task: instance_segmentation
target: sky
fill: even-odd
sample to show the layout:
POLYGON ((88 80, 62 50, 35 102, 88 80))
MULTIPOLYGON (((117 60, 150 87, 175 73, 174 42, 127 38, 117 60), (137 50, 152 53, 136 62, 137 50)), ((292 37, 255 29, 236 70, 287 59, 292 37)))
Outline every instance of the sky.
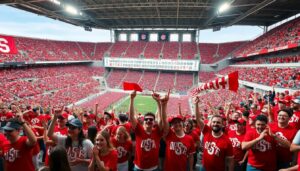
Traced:
MULTIPOLYGON (((0 34, 20 36, 39 38, 45 39, 58 40, 80 41, 89 42, 110 42, 110 30, 94 29, 93 28, 92 32, 84 31, 83 27, 74 26, 69 24, 52 19, 27 12, 4 5, 0 5, 0 34)), ((257 37, 263 33, 262 28, 255 26, 231 26, 233 27, 223 28, 220 30, 222 31, 212 32, 212 29, 204 30, 200 30, 200 36, 199 41, 202 42, 213 43, 228 42, 244 40, 251 40, 257 37)))

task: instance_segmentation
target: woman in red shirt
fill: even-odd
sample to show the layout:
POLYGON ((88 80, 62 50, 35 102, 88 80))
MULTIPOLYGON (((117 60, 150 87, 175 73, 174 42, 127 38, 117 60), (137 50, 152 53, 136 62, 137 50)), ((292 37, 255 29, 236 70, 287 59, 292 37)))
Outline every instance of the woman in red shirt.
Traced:
POLYGON ((91 162, 89 166, 89 171, 94 171, 98 170, 105 171, 117 171, 117 166, 118 156, 117 152, 114 148, 110 140, 110 136, 108 132, 104 130, 100 132, 96 137, 95 145, 93 149, 93 157, 91 162))
POLYGON ((116 136, 111 139, 112 143, 117 150, 118 154, 118 171, 128 171, 128 159, 130 158, 132 151, 132 144, 130 136, 125 127, 121 126, 117 129, 116 134, 116 136))

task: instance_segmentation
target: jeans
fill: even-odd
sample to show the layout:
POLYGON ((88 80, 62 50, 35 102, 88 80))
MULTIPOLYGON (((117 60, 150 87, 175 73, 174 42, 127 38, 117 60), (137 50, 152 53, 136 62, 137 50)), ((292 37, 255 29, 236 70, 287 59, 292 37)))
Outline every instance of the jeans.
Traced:
POLYGON ((262 171, 262 170, 252 167, 251 165, 247 164, 247 171, 262 171))

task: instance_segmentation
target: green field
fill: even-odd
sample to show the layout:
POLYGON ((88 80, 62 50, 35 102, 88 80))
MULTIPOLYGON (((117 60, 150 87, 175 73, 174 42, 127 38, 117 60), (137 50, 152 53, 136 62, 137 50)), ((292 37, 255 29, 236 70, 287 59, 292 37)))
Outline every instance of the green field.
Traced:
MULTIPOLYGON (((149 96, 137 95, 135 99, 135 105, 134 103, 135 111, 142 114, 143 114, 147 112, 151 112, 156 113, 157 108, 156 105, 155 101, 153 100, 151 96, 149 96)), ((129 98, 124 101, 124 102, 119 105, 115 107, 115 111, 118 112, 127 112, 129 108, 129 104, 130 100, 129 98)))

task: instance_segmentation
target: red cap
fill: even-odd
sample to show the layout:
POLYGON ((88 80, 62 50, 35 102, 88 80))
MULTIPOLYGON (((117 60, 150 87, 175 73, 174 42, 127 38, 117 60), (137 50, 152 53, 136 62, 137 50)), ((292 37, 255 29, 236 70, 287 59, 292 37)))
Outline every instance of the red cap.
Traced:
POLYGON ((61 117, 65 119, 68 119, 68 115, 69 116, 65 111, 63 114, 58 117, 61 117))
POLYGON ((182 121, 184 121, 184 118, 180 115, 176 115, 170 118, 170 122, 172 122, 176 119, 178 119, 182 121))

